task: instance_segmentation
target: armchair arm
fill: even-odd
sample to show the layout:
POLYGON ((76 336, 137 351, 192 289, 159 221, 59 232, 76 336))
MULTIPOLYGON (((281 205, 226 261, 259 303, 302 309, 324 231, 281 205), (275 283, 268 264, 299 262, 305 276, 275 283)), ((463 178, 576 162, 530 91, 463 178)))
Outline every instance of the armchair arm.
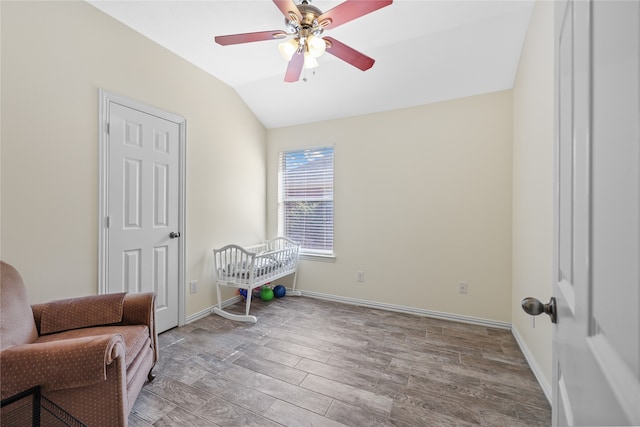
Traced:
POLYGON ((41 329, 40 324, 41 326, 41 322, 42 312, 46 306, 45 302, 40 304, 35 304, 31 305, 32 310, 37 329, 38 333, 38 335, 41 335, 41 329))
POLYGON ((155 294, 151 292, 145 293, 129 293, 125 296, 124 301, 122 321, 122 325, 135 324, 142 324, 148 326, 154 352, 154 364, 158 359, 159 352, 157 344, 157 337, 155 317, 155 294))
POLYGON ((19 392, 37 385, 41 385, 42 389, 51 391, 84 386, 94 384, 106 379, 106 366, 112 363, 118 358, 124 358, 125 352, 124 340, 120 334, 110 334, 91 337, 86 337, 39 343, 27 344, 14 346, 4 349, 0 354, 0 370, 2 374, 2 380, 0 388, 0 394, 3 399, 19 392))

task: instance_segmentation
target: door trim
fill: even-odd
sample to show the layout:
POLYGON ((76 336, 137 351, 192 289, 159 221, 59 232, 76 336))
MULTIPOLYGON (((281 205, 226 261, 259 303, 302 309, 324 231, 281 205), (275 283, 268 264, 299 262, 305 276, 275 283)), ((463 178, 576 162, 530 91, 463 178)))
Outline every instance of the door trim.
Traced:
POLYGON ((103 294, 107 292, 108 275, 108 253, 109 245, 107 229, 108 205, 108 170, 108 125, 109 103, 112 102, 179 124, 179 155, 178 212, 178 228, 182 235, 178 243, 178 327, 186 324, 185 289, 185 269, 186 241, 187 237, 185 216, 186 198, 186 119, 178 115, 123 96, 106 91, 98 88, 99 108, 98 114, 99 176, 98 219, 98 293, 103 294))

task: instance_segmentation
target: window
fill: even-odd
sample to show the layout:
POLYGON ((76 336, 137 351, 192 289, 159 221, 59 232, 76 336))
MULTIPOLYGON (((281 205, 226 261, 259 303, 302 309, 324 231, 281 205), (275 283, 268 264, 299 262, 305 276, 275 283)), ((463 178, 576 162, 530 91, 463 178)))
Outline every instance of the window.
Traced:
POLYGON ((299 243, 303 254, 326 256, 333 255, 334 206, 333 199, 334 151, 333 147, 320 148, 281 152, 279 160, 278 187, 278 230, 280 235, 285 236, 299 243))

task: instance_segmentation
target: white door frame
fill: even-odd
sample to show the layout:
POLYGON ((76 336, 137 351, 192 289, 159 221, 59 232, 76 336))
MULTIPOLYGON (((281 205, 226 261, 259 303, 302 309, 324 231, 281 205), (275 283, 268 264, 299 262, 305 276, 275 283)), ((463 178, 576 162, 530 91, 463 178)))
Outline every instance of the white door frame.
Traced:
POLYGON ((178 241, 178 327, 186 324, 185 289, 185 261, 186 223, 185 218, 186 196, 186 118, 123 96, 100 89, 98 89, 99 101, 98 128, 99 156, 99 175, 98 238, 99 242, 98 265, 98 290, 99 294, 107 293, 108 275, 108 251, 109 247, 108 232, 108 184, 109 180, 108 149, 108 104, 112 102, 156 116, 179 124, 179 169, 178 198, 179 208, 178 229, 182 231, 182 235, 178 241))

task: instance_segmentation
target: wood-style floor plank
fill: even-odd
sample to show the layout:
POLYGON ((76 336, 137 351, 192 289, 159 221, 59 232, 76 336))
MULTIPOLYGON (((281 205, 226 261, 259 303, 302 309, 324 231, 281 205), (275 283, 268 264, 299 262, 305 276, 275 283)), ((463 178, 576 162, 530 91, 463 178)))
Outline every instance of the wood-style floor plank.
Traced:
MULTIPOLYGON (((426 426, 543 426, 552 424, 550 406, 510 331, 300 297, 288 297, 267 302, 254 300, 251 311, 259 319, 257 324, 238 323, 212 315, 159 335, 160 359, 155 369, 156 380, 143 388, 130 414, 129 425, 135 427, 164 426, 288 426, 292 427, 371 426, 421 427, 426 426)), ((229 309, 242 314, 245 305, 237 304, 229 309)))

